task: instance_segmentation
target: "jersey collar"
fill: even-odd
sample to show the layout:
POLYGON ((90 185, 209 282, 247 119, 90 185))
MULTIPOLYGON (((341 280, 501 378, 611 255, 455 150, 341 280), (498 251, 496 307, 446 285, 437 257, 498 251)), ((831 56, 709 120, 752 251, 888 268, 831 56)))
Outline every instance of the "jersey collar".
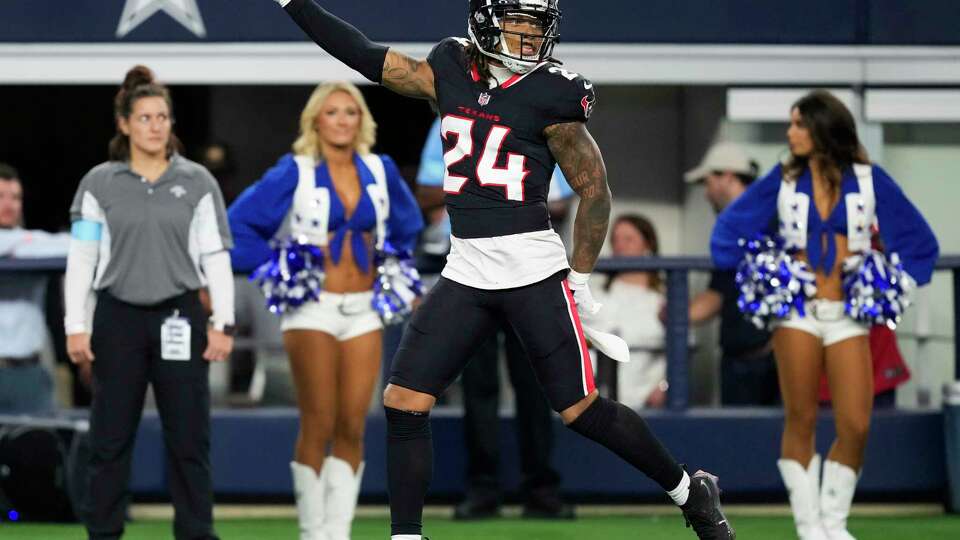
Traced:
MULTIPOLYGON (((497 88, 507 89, 516 84, 539 69, 541 67, 547 64, 547 62, 541 62, 524 74, 515 73, 512 77, 500 84, 497 88)), ((481 82, 481 78, 476 63, 471 63, 470 75, 473 82, 477 83, 481 82)))
MULTIPOLYGON (((161 175, 153 184, 154 187, 168 180, 173 176, 180 176, 171 174, 175 172, 181 167, 183 160, 182 156, 178 152, 173 152, 168 161, 168 165, 165 171, 161 175)), ((125 173, 134 177, 139 180, 143 176, 132 169, 130 161, 126 161, 118 162, 119 166, 116 170, 119 173, 125 173)))

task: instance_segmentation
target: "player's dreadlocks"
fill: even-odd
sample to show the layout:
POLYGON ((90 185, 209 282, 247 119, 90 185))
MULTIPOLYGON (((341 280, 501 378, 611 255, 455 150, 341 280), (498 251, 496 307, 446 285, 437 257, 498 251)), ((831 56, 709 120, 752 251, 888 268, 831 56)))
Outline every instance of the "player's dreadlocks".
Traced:
POLYGON ((487 80, 491 78, 491 74, 489 68, 490 59, 479 50, 475 44, 471 43, 465 48, 465 54, 467 55, 468 65, 476 65, 481 80, 487 80))

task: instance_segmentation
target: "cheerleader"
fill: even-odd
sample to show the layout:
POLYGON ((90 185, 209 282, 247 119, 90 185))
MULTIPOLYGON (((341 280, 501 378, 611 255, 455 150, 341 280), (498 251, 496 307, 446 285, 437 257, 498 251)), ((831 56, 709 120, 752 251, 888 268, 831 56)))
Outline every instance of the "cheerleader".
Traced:
POLYGON ((317 87, 300 116, 300 136, 293 146, 294 153, 286 155, 230 207, 228 215, 237 245, 232 252, 233 267, 242 272, 252 272, 266 287, 270 308, 282 316, 283 342, 291 364, 300 415, 300 426, 292 469, 302 540, 348 540, 363 471, 362 444, 366 416, 380 369, 382 338, 381 314, 372 306, 377 267, 383 267, 379 255, 392 248, 401 253, 412 249, 423 224, 418 205, 390 157, 371 153, 377 127, 359 90, 349 83, 330 83, 317 87))
MULTIPOLYGON (((711 248, 715 264, 722 269, 735 268, 744 257, 747 245, 740 241, 764 234, 781 237, 786 251, 810 270, 808 291, 817 288, 813 298, 801 299, 787 315, 771 324, 785 415, 779 468, 790 499, 798 535, 803 540, 851 540, 846 523, 863 461, 873 401, 873 378, 868 336, 870 324, 884 318, 869 317, 850 285, 868 274, 857 261, 876 261, 870 252, 872 226, 877 224, 886 252, 899 255, 905 280, 921 285, 929 283, 939 248, 931 228, 885 170, 870 163, 857 135, 854 119, 844 105, 827 91, 814 91, 796 102, 790 112, 789 140, 790 158, 756 183, 720 215, 712 235, 711 248), (831 387, 837 436, 822 466, 814 441, 819 380, 824 371, 831 387)), ((900 297, 891 299, 894 307, 902 305, 900 297)))

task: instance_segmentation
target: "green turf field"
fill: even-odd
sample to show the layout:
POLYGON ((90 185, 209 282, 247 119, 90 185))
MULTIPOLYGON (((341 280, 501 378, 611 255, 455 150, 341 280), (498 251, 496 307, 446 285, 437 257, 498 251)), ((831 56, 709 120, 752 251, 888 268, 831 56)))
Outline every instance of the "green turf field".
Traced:
MULTIPOLYGON (((433 540, 575 540, 588 539, 617 540, 666 540, 695 538, 691 532, 684 528, 680 516, 587 517, 570 522, 553 522, 506 519, 469 523, 460 523, 442 519, 428 520, 426 534, 433 540)), ((876 517, 851 519, 850 531, 860 540, 893 540, 897 539, 950 540, 960 539, 960 517, 946 516, 927 517, 876 517)), ((222 540, 249 540, 296 539, 298 533, 293 519, 265 519, 255 520, 235 519, 218 521, 217 528, 222 540)), ((772 517, 741 517, 732 520, 738 531, 738 538, 742 540, 794 540, 792 524, 788 518, 772 517)), ((82 529, 76 526, 27 525, 2 523, 0 527, 0 540, 80 540, 84 537, 82 529)), ((148 520, 129 525, 125 538, 132 540, 165 540, 172 537, 169 522, 148 520)), ((388 540, 387 520, 380 518, 361 518, 355 525, 353 540, 388 540)))

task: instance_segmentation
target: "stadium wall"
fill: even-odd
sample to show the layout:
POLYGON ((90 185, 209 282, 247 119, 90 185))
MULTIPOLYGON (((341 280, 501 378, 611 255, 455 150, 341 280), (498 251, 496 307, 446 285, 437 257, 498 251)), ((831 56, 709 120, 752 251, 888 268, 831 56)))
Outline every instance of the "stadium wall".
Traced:
MULTIPOLYGON (((782 413, 771 409, 692 410, 684 413, 652 412, 645 415, 652 428, 683 462, 694 468, 704 468, 720 476, 723 489, 730 499, 773 501, 786 500, 776 469, 782 413)), ((289 463, 298 423, 294 409, 268 409, 253 411, 214 411, 212 426, 212 456, 215 491, 219 499, 291 496, 289 463)), ((877 412, 872 428, 858 498, 890 501, 932 500, 942 495, 945 484, 943 421, 939 412, 877 412)), ((555 428, 556 448, 554 462, 563 479, 563 490, 576 500, 661 501, 664 497, 657 486, 601 447, 560 426, 559 420, 555 428)), ((435 460, 431 497, 446 499, 460 495, 464 489, 465 459, 461 418, 438 411, 433 416, 435 460)), ((147 412, 141 425, 134 457, 132 491, 142 497, 166 492, 162 431, 156 413, 147 412)), ((385 422, 381 415, 369 417, 365 446, 367 466, 361 493, 366 500, 383 500, 386 496, 385 453, 385 422)), ((502 477, 506 490, 516 490, 520 476, 512 418, 501 419, 502 477)), ((826 410, 817 427, 818 449, 825 453, 834 431, 826 410)))
MULTIPOLYGON (((562 30, 565 41, 583 43, 792 44, 828 45, 960 45, 960 4, 952 0, 886 0, 882 2, 858 0, 808 0, 802 3, 738 0, 719 2, 712 0, 606 0, 587 2, 568 0, 560 3, 567 21, 562 30)), ((299 42, 305 38, 272 1, 197 0, 197 12, 187 14, 200 20, 200 26, 180 24, 171 16, 156 17, 120 36, 127 42, 299 42)), ((101 43, 116 41, 127 2, 95 0, 73 0, 65 10, 63 0, 32 0, 28 2, 4 2, 0 8, 0 41, 9 43, 40 42, 54 43, 71 42, 101 43)), ((378 40, 398 42, 434 42, 465 27, 467 1, 422 0, 415 3, 399 0, 325 0, 323 5, 378 40)), ((149 3, 139 2, 140 7, 149 7, 149 3)))

